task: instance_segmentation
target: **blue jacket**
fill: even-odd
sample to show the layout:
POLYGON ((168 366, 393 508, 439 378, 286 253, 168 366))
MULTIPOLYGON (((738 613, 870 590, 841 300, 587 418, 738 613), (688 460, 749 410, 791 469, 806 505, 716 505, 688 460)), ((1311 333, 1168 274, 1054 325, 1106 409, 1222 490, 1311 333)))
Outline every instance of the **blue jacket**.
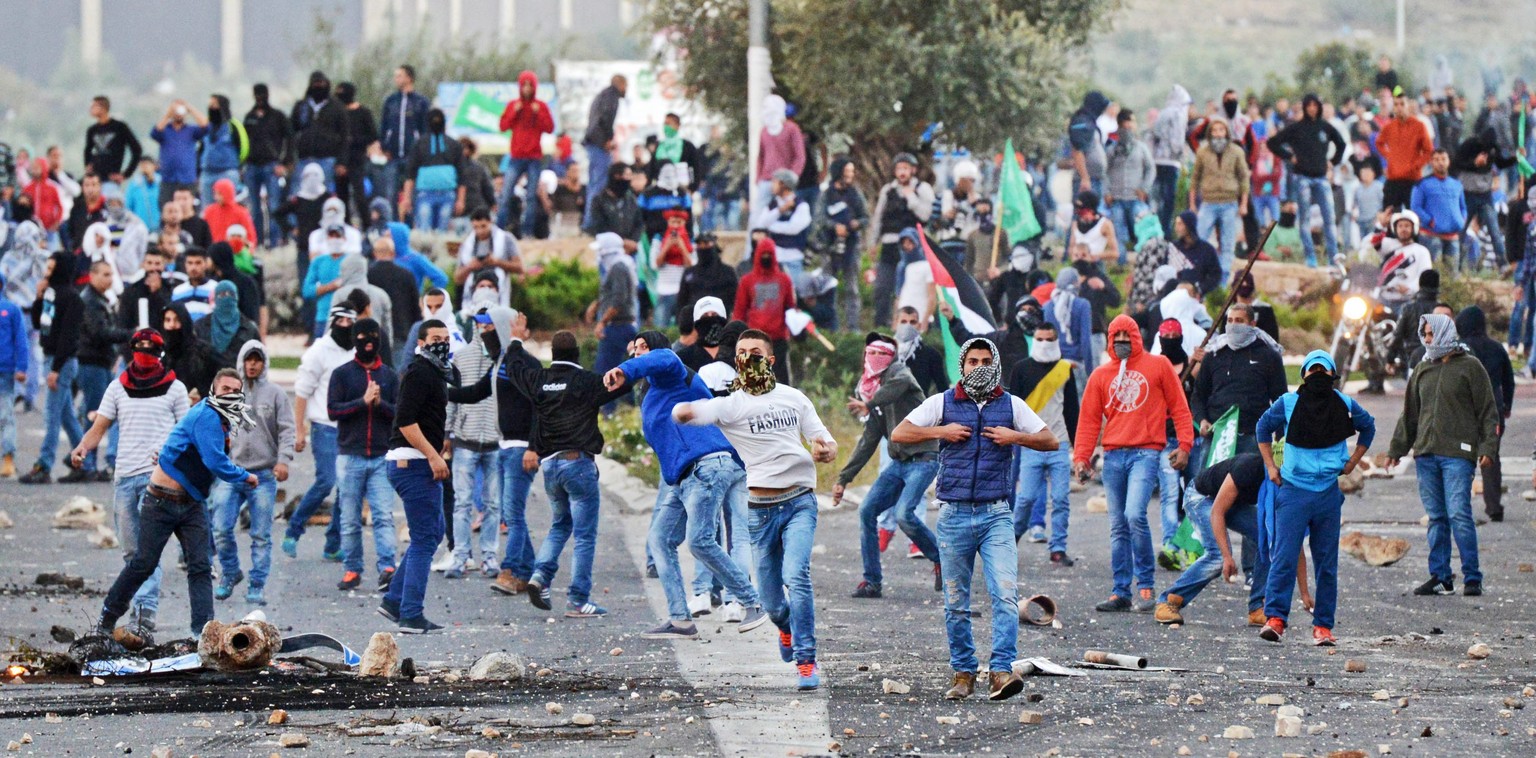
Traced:
POLYGON ((387 224, 395 245, 396 257, 395 262, 411 273, 416 280, 418 291, 424 281, 430 281, 435 288, 447 288, 448 278, 446 273, 425 256, 415 251, 410 245, 410 227, 400 222, 392 221, 387 224))
POLYGON ((325 253, 311 260, 301 287, 301 292, 303 299, 315 301, 315 320, 319 323, 328 323, 333 291, 318 296, 316 291, 319 285, 333 281, 340 275, 340 262, 346 255, 334 256, 325 253))
MULTIPOLYGON (((1350 445, 1346 440, 1328 448, 1303 448, 1290 444, 1285 445, 1281 470, 1284 483, 1315 492, 1325 492, 1337 486, 1337 477, 1342 474, 1350 456, 1350 445)), ((1269 442, 1277 435, 1284 435, 1298 396, 1295 392, 1289 392, 1276 401, 1259 419, 1255 430, 1259 443, 1269 442)), ((1375 425, 1373 417, 1351 398, 1336 390, 1349 409, 1354 426, 1358 433, 1356 444, 1368 448, 1374 439, 1375 425)))
POLYGON ((151 131, 151 137, 161 145, 160 156, 161 181, 177 184, 194 184, 198 177, 198 166, 197 143, 207 133, 207 128, 191 122, 185 122, 179 130, 169 123, 164 129, 156 128, 151 131))
POLYGON ((219 172, 239 169, 240 143, 233 127, 228 123, 223 123, 219 127, 209 127, 200 142, 202 147, 200 159, 200 167, 203 172, 219 172))
MULTIPOLYGON (((7 377, 19 372, 27 372, 29 367, 29 342, 27 328, 27 319, 22 308, 0 296, 0 377, 7 377)), ((0 277, 0 291, 4 290, 4 279, 0 277)))
POLYGON ((1005 392, 980 407, 972 400, 957 396, 957 387, 944 391, 943 424, 958 423, 971 428, 972 434, 967 440, 957 443, 940 442, 940 468, 937 484, 937 498, 944 502, 972 502, 987 503, 1011 499, 1014 487, 1013 447, 994 443, 983 436, 982 430, 990 425, 1014 429, 1012 397, 1005 392))
POLYGON ((1093 317, 1091 305, 1086 299, 1079 295, 1074 298, 1071 311, 1073 344, 1068 344, 1065 338, 1065 333, 1057 319, 1054 308, 1049 300, 1042 304, 1045 320, 1057 328, 1059 334, 1063 335, 1059 340, 1062 358, 1080 363, 1090 375, 1095 368, 1097 355, 1093 347, 1093 317))
POLYGON ((381 456, 388 452, 398 393, 399 383, 396 373, 390 366, 381 362, 376 367, 366 367, 355 358, 337 367, 331 374, 327 398, 327 415, 337 424, 337 450, 339 454, 370 457, 381 456), (370 406, 362 400, 370 381, 380 385, 380 400, 376 406, 370 406))
POLYGON ((661 466, 663 479, 670 485, 677 485, 685 468, 706 455, 726 451, 736 458, 736 453, 717 427, 682 425, 673 420, 671 414, 676 404, 712 398, 713 394, 696 374, 688 370, 676 353, 669 349, 659 349, 626 361, 619 366, 631 385, 643 378, 651 382, 641 406, 643 432, 648 443, 653 447, 661 466))
POLYGON ((161 181, 157 173, 153 182, 145 179, 143 173, 136 173, 127 183, 125 191, 125 204, 128 210, 139 217, 150 230, 158 230, 161 226, 161 206, 158 202, 161 181))
POLYGON ((159 455, 158 464, 163 471, 180 485, 198 502, 205 501, 216 479, 233 484, 243 482, 251 473, 232 462, 228 454, 228 432, 220 415, 205 402, 198 402, 172 429, 159 455))
POLYGON ((1426 233, 1440 236, 1460 234, 1467 224, 1467 212, 1464 189, 1459 180, 1449 177, 1443 179, 1428 176, 1419 181, 1413 188, 1411 196, 1411 208, 1420 218, 1421 228, 1426 233))
POLYGON ((385 99, 379 118, 380 133, 379 140, 380 146, 394 159, 403 161, 408 157, 418 137, 427 131, 427 117, 432 105, 426 97, 416 92, 405 94, 397 90, 385 99))

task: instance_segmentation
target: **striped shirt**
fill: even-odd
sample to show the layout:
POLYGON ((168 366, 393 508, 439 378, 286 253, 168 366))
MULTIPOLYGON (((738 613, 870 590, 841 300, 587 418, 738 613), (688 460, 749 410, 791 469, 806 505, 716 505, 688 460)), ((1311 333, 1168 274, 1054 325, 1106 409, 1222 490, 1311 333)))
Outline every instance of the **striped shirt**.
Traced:
POLYGON ((201 285, 194 285, 186 281, 179 284, 172 290, 172 302, 185 305, 189 315, 194 323, 211 313, 213 309, 212 301, 219 281, 208 277, 201 285))
POLYGON ((173 428, 188 411, 189 405, 186 386, 176 379, 162 396, 135 398, 129 396, 120 380, 114 380, 109 384, 97 411, 99 415, 115 422, 118 428, 119 440, 115 474, 116 481, 152 471, 155 464, 154 456, 161 450, 173 428))

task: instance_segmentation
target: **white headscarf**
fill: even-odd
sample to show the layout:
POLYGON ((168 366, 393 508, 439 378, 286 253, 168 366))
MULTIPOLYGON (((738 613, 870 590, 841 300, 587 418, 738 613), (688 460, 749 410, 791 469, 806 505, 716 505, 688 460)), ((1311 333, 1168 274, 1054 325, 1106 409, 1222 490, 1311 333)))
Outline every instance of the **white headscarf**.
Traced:
POLYGON ((323 169, 316 163, 308 163, 301 172, 300 185, 296 194, 302 199, 313 200, 324 194, 326 190, 323 169))
POLYGON ((321 229, 324 230, 333 225, 346 225, 345 203, 340 199, 334 197, 326 200, 322 206, 321 229))
POLYGON ((1441 314, 1431 313, 1422 315, 1419 322, 1418 330, 1425 349, 1423 361, 1435 361, 1459 352, 1467 352, 1468 347, 1460 341, 1458 331, 1452 318, 1441 314), (1422 337, 1423 328, 1427 324, 1432 330, 1432 341, 1423 342, 1422 337))
POLYGON ((786 120, 787 102, 780 96, 771 94, 765 97, 763 102, 761 116, 764 128, 770 135, 777 136, 782 132, 786 120))

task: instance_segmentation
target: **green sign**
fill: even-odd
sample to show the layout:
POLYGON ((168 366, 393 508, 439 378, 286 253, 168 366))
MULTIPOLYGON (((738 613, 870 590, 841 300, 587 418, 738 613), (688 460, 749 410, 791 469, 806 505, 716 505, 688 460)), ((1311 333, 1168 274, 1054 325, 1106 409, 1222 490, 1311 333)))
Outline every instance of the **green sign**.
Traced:
POLYGON ((459 103, 453 119, 453 124, 456 129, 491 134, 499 133, 508 135, 499 128, 500 118, 506 103, 471 86, 465 92, 459 103))

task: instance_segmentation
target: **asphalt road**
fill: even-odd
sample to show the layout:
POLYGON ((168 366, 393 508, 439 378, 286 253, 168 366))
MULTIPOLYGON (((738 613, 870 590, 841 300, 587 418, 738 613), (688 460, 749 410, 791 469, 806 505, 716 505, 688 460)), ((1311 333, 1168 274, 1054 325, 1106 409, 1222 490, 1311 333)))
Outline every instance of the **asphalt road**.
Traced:
MULTIPOLYGON (((824 687, 819 693, 799 693, 767 627, 745 634, 705 617, 699 641, 669 643, 639 639, 663 614, 660 586, 642 576, 647 494, 607 473, 593 599, 611 611, 606 619, 570 620, 490 592, 482 579, 431 580, 427 616, 450 626, 446 633, 398 640, 429 680, 385 682, 308 672, 237 675, 187 674, 145 682, 0 684, 0 743, 32 736, 21 755, 113 755, 169 747, 174 755, 269 755, 284 733, 302 733, 318 755, 462 755, 471 747, 507 755, 797 755, 843 751, 849 754, 1150 755, 1325 754, 1341 748, 1409 755, 1536 755, 1536 699, 1520 693, 1536 683, 1536 575, 1518 572, 1536 535, 1533 505, 1519 499, 1532 471, 1527 453, 1536 434, 1535 388, 1522 386, 1505 453, 1507 521, 1479 527, 1486 596, 1415 598, 1408 592, 1426 576, 1421 508, 1412 476, 1373 481, 1346 502, 1346 528, 1409 539, 1413 549, 1396 565, 1379 569, 1342 556, 1336 654, 1305 643, 1306 614, 1292 616, 1300 632, 1276 647, 1246 628, 1241 587, 1214 585, 1191 606, 1180 629, 1163 628, 1143 614, 1096 615, 1090 607, 1108 593, 1108 519, 1081 508, 1096 488, 1074 495, 1070 569, 1050 569, 1042 545, 1021 547, 1021 595, 1047 593, 1060 603, 1062 628, 1022 628, 1019 654, 1076 662, 1087 648, 1134 653, 1174 672, 1090 671, 1085 678, 1029 677, 1025 695, 1005 703, 944 701, 948 672, 941 600, 922 561, 906 561, 902 536, 885 556, 886 598, 851 600, 860 572, 855 509, 822 511, 813 565, 824 687), (512 651, 527 661, 529 675, 517 683, 452 682, 482 653, 512 651), (1254 702, 1274 693, 1305 710, 1303 737, 1274 737, 1275 707, 1254 702), (1487 660, 1470 660, 1465 650, 1477 641, 1493 648, 1487 660), (911 685, 907 695, 882 694, 886 677, 911 685), (1230 726, 1248 726, 1257 739, 1224 739, 1230 726), (274 707, 290 711, 289 725, 266 724, 274 707), (1042 724, 1020 724, 1021 709, 1040 711, 1042 724), (1346 659, 1365 661, 1365 673, 1346 674, 1346 659), (577 713, 592 714, 594 726, 572 725, 577 713)), ((0 482, 0 506, 16 523, 0 533, 0 644, 63 651, 48 635, 51 625, 87 628, 121 563, 120 551, 92 548, 85 532, 49 529, 53 509, 73 494, 109 503, 109 485, 26 487, 0 482), (40 592, 32 579, 45 570, 84 576, 85 592, 40 592)), ((310 532, 296 560, 275 554, 266 613, 285 632, 326 632, 361 650, 372 632, 393 630, 374 610, 377 593, 336 591, 339 567, 320 560, 320 533, 310 532)), ((179 630, 186 620, 185 584, 169 555, 160 628, 179 630)), ((1401 397, 1363 398, 1382 428, 1375 451, 1384 451, 1401 397)), ((538 536, 548 524, 547 503, 537 482, 528 513, 538 536)), ((21 450, 36 451, 41 414, 22 416, 21 450)), ((238 594, 218 606, 220 619, 233 620, 248 610, 238 594)), ((984 659, 990 624, 983 615, 974 624, 984 659)), ((290 482, 307 483, 312 464, 305 453, 290 482)), ((566 562, 556 583, 556 608, 568 576, 566 562)), ((1174 575, 1158 571, 1159 591, 1174 575)), ((988 607, 980 586, 974 607, 988 607)))

